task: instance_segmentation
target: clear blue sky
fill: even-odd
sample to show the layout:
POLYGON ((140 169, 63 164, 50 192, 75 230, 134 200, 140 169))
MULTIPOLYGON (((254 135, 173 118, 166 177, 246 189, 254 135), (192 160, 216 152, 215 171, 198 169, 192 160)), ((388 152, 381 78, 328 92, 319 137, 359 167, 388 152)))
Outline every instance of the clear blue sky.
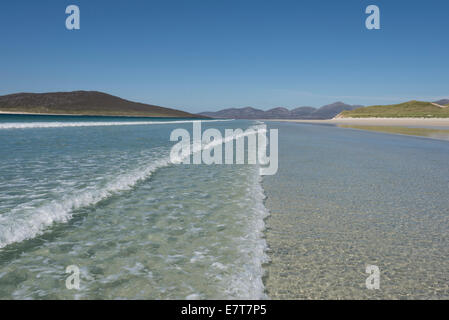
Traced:
POLYGON ((277 0, 163 0, 155 1, 57 0, 26 1, 16 0, 0 2, 0 95, 18 92, 37 92, 83 90, 99 90, 133 100, 196 112, 231 107, 253 106, 265 109, 280 106, 292 108, 305 105, 319 106, 339 100, 353 104, 388 104, 412 99, 431 100, 449 96, 449 0, 371 0, 326 0, 291 1, 277 0), (65 28, 65 7, 70 4, 79 5, 81 12, 81 30, 71 32, 65 28), (381 30, 367 30, 365 26, 365 7, 370 4, 379 5, 381 12, 381 30))

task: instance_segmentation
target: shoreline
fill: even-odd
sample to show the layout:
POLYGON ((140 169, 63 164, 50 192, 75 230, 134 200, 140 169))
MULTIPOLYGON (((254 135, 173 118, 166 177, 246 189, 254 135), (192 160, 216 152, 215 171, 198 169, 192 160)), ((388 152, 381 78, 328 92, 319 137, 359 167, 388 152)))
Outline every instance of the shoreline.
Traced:
POLYGON ((320 120, 314 120, 292 119, 262 119, 259 121, 267 121, 290 122, 314 124, 332 124, 337 125, 341 124, 356 125, 368 125, 391 126, 415 126, 438 127, 449 127, 449 118, 332 118, 334 119, 320 120))

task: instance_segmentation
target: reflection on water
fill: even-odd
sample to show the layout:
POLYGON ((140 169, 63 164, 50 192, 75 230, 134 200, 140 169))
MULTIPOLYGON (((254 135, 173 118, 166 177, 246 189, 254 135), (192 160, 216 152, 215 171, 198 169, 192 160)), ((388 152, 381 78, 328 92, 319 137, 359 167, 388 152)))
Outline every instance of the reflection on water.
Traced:
POLYGON ((374 131, 387 133, 420 136, 432 138, 437 139, 449 140, 449 130, 426 128, 403 127, 397 126, 377 126, 355 125, 344 125, 342 124, 337 127, 374 131))

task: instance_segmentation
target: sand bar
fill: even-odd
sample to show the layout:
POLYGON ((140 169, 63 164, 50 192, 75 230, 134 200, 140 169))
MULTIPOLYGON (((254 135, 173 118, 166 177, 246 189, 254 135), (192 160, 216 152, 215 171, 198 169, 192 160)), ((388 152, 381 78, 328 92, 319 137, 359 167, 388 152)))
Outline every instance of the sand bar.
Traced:
POLYGON ((333 124, 337 125, 341 124, 356 125, 368 125, 391 126, 406 126, 429 127, 449 127, 449 118, 334 118, 327 120, 313 120, 291 119, 265 119, 262 121, 270 121, 293 122, 303 123, 318 124, 333 124))

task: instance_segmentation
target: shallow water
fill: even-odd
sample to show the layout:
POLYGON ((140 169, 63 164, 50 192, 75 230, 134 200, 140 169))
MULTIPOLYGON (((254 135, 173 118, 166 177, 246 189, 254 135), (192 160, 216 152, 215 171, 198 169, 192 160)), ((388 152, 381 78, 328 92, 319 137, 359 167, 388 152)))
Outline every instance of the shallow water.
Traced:
MULTIPOLYGON (((135 123, 129 124, 129 119, 89 119, 88 123, 78 117, 48 117, 34 121, 16 116, 9 120, 3 117, 0 126, 1 157, 0 170, 0 299, 87 299, 116 298, 120 299, 261 298, 265 297, 262 279, 266 245, 262 233, 267 212, 263 204, 264 196, 257 167, 248 165, 173 165, 168 161, 170 148, 174 143, 169 141, 170 133, 174 128, 192 129, 191 120, 154 124, 142 119, 131 119, 135 123), (76 265, 81 271, 80 290, 68 290, 64 284, 68 275, 65 271, 68 265, 76 265)), ((236 121, 231 124, 227 122, 203 122, 203 128, 246 128, 255 122, 236 121)))
POLYGON ((449 142, 415 137, 346 129, 330 126, 270 122, 269 127, 279 128, 279 170, 277 175, 264 177, 264 188, 267 195, 266 205, 271 214, 267 220, 267 240, 271 262, 267 268, 266 288, 269 296, 275 299, 418 299, 449 299, 449 142), (377 265, 380 269, 380 290, 368 290, 365 286, 367 265, 377 265))
MULTIPOLYGON (((269 298, 300 299, 319 298, 342 299, 388 298, 401 299, 449 299, 449 167, 449 142, 416 137, 347 129, 329 126, 271 122, 270 127, 279 129, 279 171, 275 176, 264 176, 262 188, 257 166, 246 165, 173 165, 167 160, 172 143, 168 139, 173 128, 192 128, 191 120, 176 119, 164 120, 118 118, 42 117, 0 116, 0 299, 174 299, 269 298), (81 269, 81 290, 67 290, 65 268, 74 264, 81 269), (365 286, 367 264, 377 265, 381 271, 380 290, 368 290, 365 286)), ((217 121, 203 124, 204 128, 245 128, 254 125, 254 121, 217 121)))
POLYGON ((396 134, 411 135, 426 137, 436 139, 449 140, 449 130, 445 129, 418 127, 391 126, 379 126, 357 125, 338 125, 338 127, 353 129, 373 131, 380 132, 396 134))

